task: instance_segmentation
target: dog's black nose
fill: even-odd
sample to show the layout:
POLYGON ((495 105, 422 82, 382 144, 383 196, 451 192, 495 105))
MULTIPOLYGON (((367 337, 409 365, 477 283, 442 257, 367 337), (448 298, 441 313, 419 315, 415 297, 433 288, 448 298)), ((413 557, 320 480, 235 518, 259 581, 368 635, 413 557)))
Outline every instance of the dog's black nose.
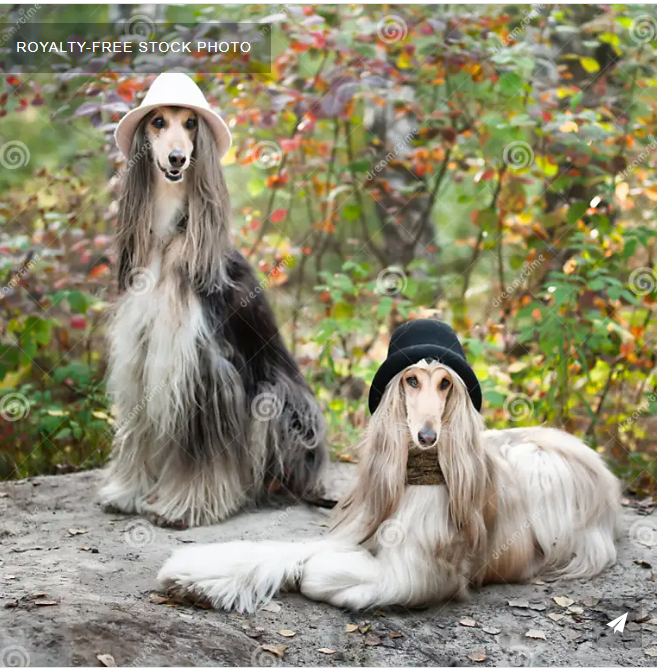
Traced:
POLYGON ((418 434, 418 439, 421 445, 427 447, 432 446, 436 442, 437 436, 436 432, 432 428, 428 427, 424 427, 418 434))
POLYGON ((183 151, 179 150, 173 150, 169 155, 168 160, 172 168, 180 169, 186 162, 186 157, 183 151))

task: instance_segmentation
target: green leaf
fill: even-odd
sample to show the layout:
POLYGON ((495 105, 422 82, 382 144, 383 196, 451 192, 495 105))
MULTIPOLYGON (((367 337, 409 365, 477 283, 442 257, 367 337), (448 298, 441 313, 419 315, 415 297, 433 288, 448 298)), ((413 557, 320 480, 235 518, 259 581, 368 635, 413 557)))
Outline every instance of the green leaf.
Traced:
POLYGON ((572 204, 568 210, 567 219, 568 224, 573 225, 582 218, 588 208, 588 204, 584 201, 579 201, 572 204))
POLYGON ((571 111, 575 111, 581 103, 583 99, 584 95, 584 91, 579 91, 574 95, 573 95, 570 101, 570 105, 571 111))
POLYGON ((500 78, 498 84, 500 91, 507 96, 514 96, 519 93, 522 85, 522 80, 518 74, 514 72, 505 72, 500 78))
POLYGON ((371 161, 366 159, 362 159, 351 162, 348 166, 351 172, 358 173, 363 173, 368 171, 371 167, 371 161))
POLYGON ((350 221, 354 221, 358 219, 361 213, 361 209, 359 205, 355 204, 346 204, 342 211, 342 215, 345 220, 350 221))

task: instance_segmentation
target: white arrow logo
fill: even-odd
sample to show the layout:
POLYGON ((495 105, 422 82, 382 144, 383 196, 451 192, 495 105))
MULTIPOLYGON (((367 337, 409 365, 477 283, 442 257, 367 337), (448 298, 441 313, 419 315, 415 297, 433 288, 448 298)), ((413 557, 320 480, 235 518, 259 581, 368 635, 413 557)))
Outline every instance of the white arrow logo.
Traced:
POLYGON ((621 635, 623 633, 625 625, 629 612, 626 613, 608 623, 607 625, 613 628, 614 632, 620 631, 621 635))

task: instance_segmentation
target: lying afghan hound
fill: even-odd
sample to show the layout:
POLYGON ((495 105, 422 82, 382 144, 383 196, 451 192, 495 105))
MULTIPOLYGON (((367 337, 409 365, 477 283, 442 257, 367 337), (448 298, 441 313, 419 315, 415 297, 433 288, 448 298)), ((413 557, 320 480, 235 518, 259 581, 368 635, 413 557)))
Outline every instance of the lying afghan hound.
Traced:
POLYGON ((284 489, 299 497, 312 497, 326 454, 324 421, 315 398, 279 334, 274 315, 249 264, 232 243, 229 228, 230 206, 216 139, 202 115, 186 107, 159 106, 143 117, 132 138, 119 204, 117 237, 120 295, 110 329, 110 389, 117 408, 116 433, 107 482, 100 496, 107 508, 142 514, 159 524, 184 527, 216 523, 272 489, 284 489))
POLYGON ((539 574, 573 578, 590 578, 615 562, 616 552, 614 543, 620 499, 619 484, 596 453, 578 439, 562 431, 537 427, 486 432, 461 377, 451 368, 434 360, 423 359, 399 372, 390 381, 366 431, 360 450, 359 477, 353 490, 336 509, 333 529, 327 537, 303 542, 236 542, 184 548, 175 552, 160 571, 159 582, 169 591, 210 601, 217 608, 251 613, 281 590, 297 590, 309 598, 356 610, 389 605, 417 606, 467 595, 468 587, 494 582, 523 582, 539 574))

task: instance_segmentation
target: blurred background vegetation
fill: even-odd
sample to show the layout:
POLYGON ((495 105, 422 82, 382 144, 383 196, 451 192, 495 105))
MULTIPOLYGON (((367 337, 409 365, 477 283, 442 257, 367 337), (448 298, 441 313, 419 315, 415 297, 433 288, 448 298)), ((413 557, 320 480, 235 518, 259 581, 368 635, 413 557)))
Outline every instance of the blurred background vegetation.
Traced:
MULTIPOLYGON (((657 195, 657 23, 653 7, 638 5, 537 6, 362 5, 204 5, 40 6, 30 22, 117 22, 136 18, 174 22, 233 20, 271 23, 272 67, 261 73, 193 76, 230 125, 235 143, 224 163, 233 204, 235 240, 258 270, 286 337, 326 411, 336 458, 354 460, 350 448, 366 422, 365 397, 370 379, 385 355, 390 330, 409 317, 435 316, 454 324, 485 390, 484 417, 489 428, 546 423, 577 433, 609 458, 632 492, 654 491, 657 390, 655 343, 657 195)), ((95 467, 105 462, 111 444, 112 410, 105 395, 105 319, 116 291, 113 239, 117 174, 123 163, 111 135, 120 117, 139 102, 154 76, 108 74, 91 77, 66 72, 50 75, 5 75, 0 81, 0 475, 1 479, 95 467)), ((30 6, 3 7, 3 22, 18 22, 30 6)))

